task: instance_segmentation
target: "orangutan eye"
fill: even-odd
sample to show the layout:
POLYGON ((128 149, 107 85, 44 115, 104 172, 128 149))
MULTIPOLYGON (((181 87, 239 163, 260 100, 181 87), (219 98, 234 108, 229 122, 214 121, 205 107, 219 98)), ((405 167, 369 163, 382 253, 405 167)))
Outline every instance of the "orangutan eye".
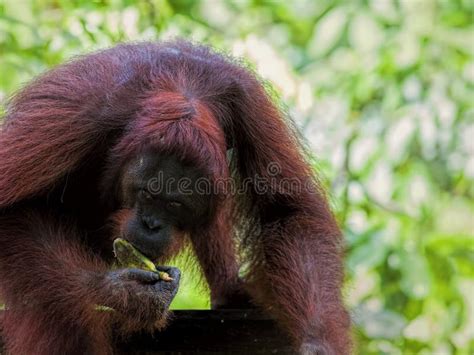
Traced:
POLYGON ((142 199, 148 200, 152 200, 153 198, 152 194, 146 189, 145 188, 141 188, 139 192, 139 197, 142 199))
POLYGON ((180 208, 182 205, 182 203, 177 201, 171 201, 167 204, 169 208, 175 209, 180 208))

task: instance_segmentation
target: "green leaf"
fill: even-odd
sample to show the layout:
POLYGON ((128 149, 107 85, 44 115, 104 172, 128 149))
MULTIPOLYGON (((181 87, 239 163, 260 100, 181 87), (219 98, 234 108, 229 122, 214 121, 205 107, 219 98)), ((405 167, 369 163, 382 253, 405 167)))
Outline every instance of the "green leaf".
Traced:
POLYGON ((357 267, 361 267, 371 268, 375 267, 379 265, 384 261, 389 250, 389 245, 386 241, 385 235, 381 232, 377 232, 370 236, 370 239, 368 243, 362 244, 353 249, 351 253, 348 257, 347 266, 352 270, 356 270, 357 267))
POLYGON ((431 289, 432 277, 426 258, 421 254, 413 252, 409 253, 403 252, 400 255, 401 260, 400 267, 402 274, 401 283, 401 287, 404 293, 415 299, 422 299, 428 295, 431 289))
POLYGON ((356 315, 355 321, 364 331, 369 338, 374 338, 395 339, 400 337, 407 322, 402 315, 389 310, 372 311, 367 305, 363 305, 355 311, 356 315))
POLYGON ((335 47, 336 43, 339 41, 346 26, 348 14, 346 8, 342 7, 336 7, 328 13, 318 22, 314 28, 313 35, 309 44, 309 52, 316 56, 322 56, 326 54, 335 47))

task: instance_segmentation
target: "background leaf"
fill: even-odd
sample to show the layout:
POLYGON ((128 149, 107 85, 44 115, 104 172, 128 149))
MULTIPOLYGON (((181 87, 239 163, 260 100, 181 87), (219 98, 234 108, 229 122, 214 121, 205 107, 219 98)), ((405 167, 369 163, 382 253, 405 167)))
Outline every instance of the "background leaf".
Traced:
MULTIPOLYGON (((154 0, 144 1, 118 0, 77 1, 59 0, 2 0, 0 4, 0 102, 5 103, 7 98, 35 75, 78 54, 114 45, 118 42, 165 39, 179 36, 207 43, 243 59, 275 88, 275 96, 294 119, 314 154, 314 163, 330 193, 331 202, 347 239, 347 270, 345 296, 354 318, 358 354, 474 354, 474 144, 474 52, 473 0, 425 0, 313 1, 154 0)), ((208 289, 197 286, 203 275, 183 256, 174 262, 183 269, 183 283, 173 308, 209 308, 208 289)))

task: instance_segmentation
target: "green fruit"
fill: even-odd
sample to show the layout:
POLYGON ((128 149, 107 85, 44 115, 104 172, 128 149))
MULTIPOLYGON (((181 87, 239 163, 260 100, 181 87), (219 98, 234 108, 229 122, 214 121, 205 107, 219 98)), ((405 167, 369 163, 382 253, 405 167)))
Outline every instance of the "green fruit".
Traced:
POLYGON ((101 305, 95 305, 95 307, 94 307, 96 311, 103 312, 111 312, 116 311, 112 308, 107 306, 101 305))
POLYGON ((121 238, 116 238, 113 243, 113 247, 115 256, 121 265, 125 267, 136 268, 153 272, 158 273, 161 279, 165 281, 172 281, 172 279, 168 273, 164 272, 158 271, 154 263, 136 249, 132 244, 125 240, 121 238))

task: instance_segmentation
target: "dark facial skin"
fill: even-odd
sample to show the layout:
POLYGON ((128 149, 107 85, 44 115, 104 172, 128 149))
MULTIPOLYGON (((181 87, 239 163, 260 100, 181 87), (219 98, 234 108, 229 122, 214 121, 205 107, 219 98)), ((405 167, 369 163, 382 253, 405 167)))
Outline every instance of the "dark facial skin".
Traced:
POLYGON ((122 179, 122 192, 125 205, 133 210, 133 217, 128 223, 124 237, 142 252, 154 261, 164 254, 172 239, 173 233, 189 231, 205 222, 209 213, 211 201, 210 195, 196 192, 196 180, 204 178, 204 174, 195 167, 184 164, 173 156, 165 156, 154 153, 148 152, 130 162, 122 179))

